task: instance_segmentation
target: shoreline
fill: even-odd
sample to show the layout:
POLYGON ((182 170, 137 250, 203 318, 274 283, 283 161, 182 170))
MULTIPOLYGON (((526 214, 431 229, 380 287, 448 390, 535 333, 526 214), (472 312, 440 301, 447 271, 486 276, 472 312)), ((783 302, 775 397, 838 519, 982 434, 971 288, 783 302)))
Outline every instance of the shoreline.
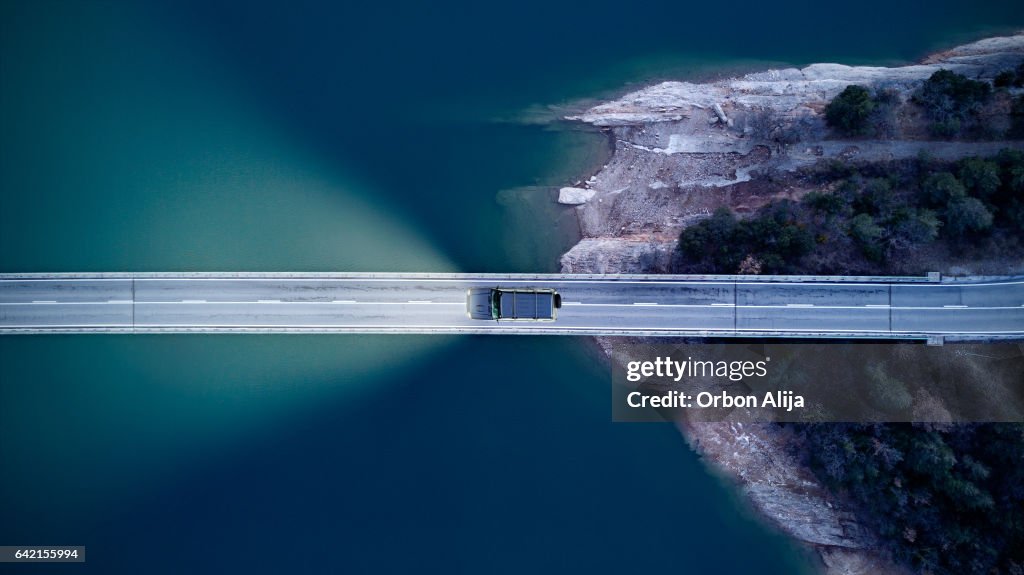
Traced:
MULTIPOLYGON (((785 174, 834 159, 880 162, 915 156, 920 148, 939 147, 942 158, 955 159, 1007 147, 1024 150, 1024 141, 948 142, 920 139, 909 129, 901 137, 879 142, 833 137, 823 123, 823 106, 849 84, 896 86, 903 98, 940 67, 989 80, 1012 62, 1024 61, 1024 33, 1007 36, 982 35, 980 40, 928 53, 914 63, 893 67, 824 64, 748 73, 742 76, 703 82, 665 82, 649 85, 565 119, 601 128, 615 149, 604 168, 573 185, 572 197, 583 238, 562 256, 562 273, 665 273, 672 270, 676 239, 683 228, 702 220, 718 207, 728 207, 743 215, 779 198, 800 201, 801 191, 787 188, 781 192, 759 184, 772 171, 785 174), (761 129, 764 115, 779 126, 798 130, 797 144, 779 143, 761 129)), ((696 425, 676 422, 676 427, 714 475, 732 485, 755 514, 796 542, 816 551, 822 571, 829 574, 908 573, 906 567, 892 563, 880 553, 874 536, 786 449, 786 435, 769 424, 720 423, 696 425)), ((1020 273, 1024 267, 1022 262, 983 262, 972 269, 951 261, 946 271, 992 275, 1020 273)), ((610 361, 612 339, 593 338, 610 361)))

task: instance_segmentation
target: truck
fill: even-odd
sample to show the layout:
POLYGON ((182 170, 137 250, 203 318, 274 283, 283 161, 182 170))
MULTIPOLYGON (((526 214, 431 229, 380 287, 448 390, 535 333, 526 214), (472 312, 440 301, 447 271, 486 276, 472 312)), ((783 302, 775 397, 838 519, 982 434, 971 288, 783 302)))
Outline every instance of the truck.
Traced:
POLYGON ((502 321, 506 320, 519 321, 554 321, 561 304, 561 297, 556 290, 548 288, 472 288, 467 291, 467 314, 470 319, 502 321))

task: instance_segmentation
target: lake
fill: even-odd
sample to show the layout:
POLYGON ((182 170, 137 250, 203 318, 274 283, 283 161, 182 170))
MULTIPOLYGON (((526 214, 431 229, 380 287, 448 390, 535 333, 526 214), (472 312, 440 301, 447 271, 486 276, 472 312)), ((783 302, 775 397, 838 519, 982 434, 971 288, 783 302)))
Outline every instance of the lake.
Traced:
MULTIPOLYGON (((604 137, 551 119, 583 102, 661 78, 702 78, 761 67, 826 61, 894 63, 1024 23, 1021 6, 995 2, 882 3, 848 5, 771 4, 744 0, 735 4, 640 6, 608 2, 485 4, 378 3, 370 4, 174 2, 165 4, 4 2, 0 12, 0 271, 556 271, 558 256, 576 241, 572 211, 553 202, 553 189, 589 175, 609 153, 604 137)), ((639 572, 794 573, 810 562, 782 536, 748 515, 732 491, 710 475, 671 425, 610 423, 610 374, 586 338, 533 337, 88 335, 0 337, 0 544, 86 544, 86 571, 98 573, 347 572, 639 572)))

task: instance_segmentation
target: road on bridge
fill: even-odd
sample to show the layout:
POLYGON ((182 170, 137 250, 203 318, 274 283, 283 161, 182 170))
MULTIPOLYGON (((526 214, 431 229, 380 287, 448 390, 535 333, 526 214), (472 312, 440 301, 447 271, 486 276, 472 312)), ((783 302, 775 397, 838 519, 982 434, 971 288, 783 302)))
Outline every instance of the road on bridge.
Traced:
POLYGON ((0 274, 0 333, 159 332, 468 333, 743 336, 758 337, 965 338, 1024 337, 1024 278, 995 281, 930 282, 923 278, 815 278, 756 278, 740 276, 608 276, 436 274, 182 274, 0 274), (544 323, 475 321, 466 316, 466 289, 481 286, 556 288, 564 299, 557 321, 544 323))

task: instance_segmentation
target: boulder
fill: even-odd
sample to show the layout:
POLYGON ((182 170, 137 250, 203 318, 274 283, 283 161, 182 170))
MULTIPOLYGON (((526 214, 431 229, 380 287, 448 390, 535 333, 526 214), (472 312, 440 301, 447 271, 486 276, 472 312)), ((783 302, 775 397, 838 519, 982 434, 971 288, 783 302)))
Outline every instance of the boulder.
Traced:
POLYGON ((573 205, 578 205, 583 204, 592 199, 596 192, 595 190, 572 187, 562 187, 559 192, 558 202, 562 204, 573 205))

